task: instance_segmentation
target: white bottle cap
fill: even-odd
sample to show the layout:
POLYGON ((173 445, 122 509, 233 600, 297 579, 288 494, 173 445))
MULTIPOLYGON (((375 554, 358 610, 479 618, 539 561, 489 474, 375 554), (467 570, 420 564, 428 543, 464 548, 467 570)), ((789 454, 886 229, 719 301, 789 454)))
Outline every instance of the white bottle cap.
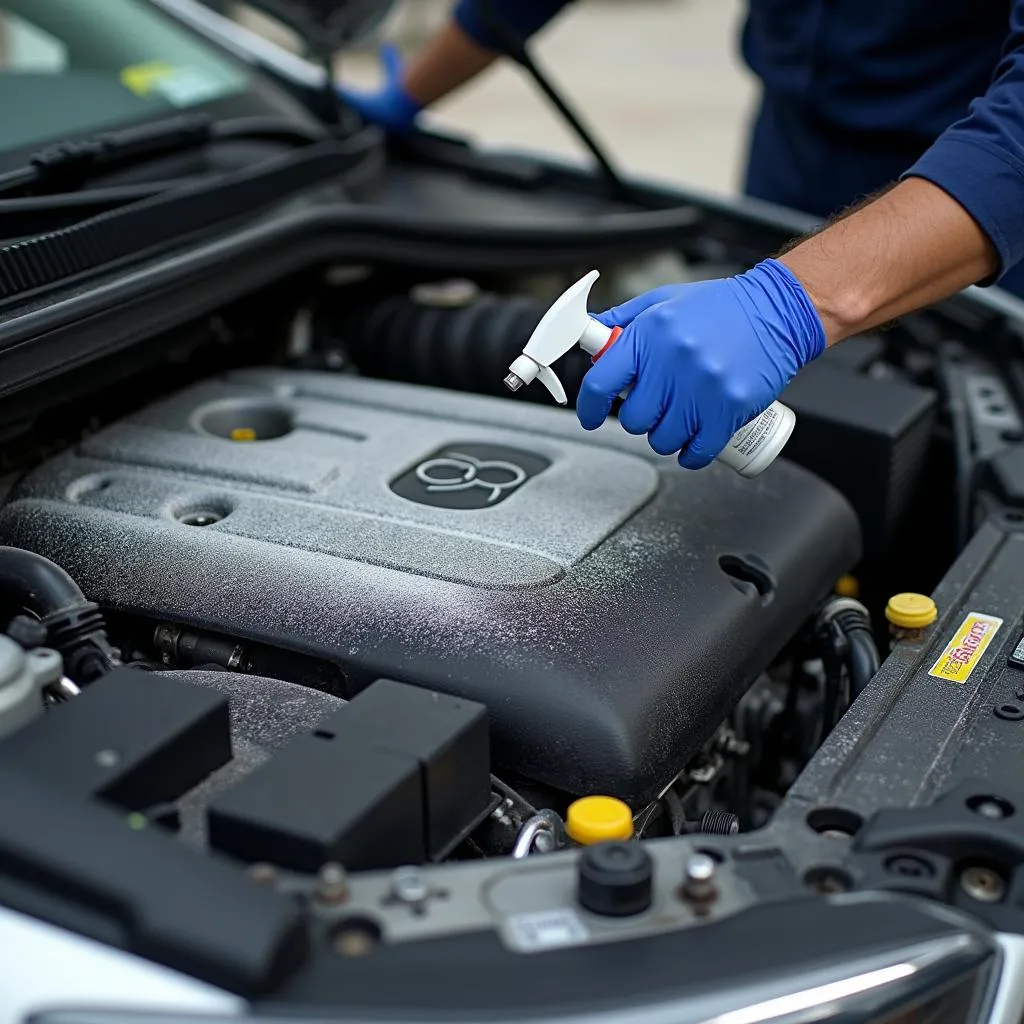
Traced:
POLYGON ((717 460, 747 478, 756 477, 771 465, 787 443, 794 429, 796 418, 793 411, 776 400, 769 407, 734 434, 726 448, 718 455, 717 460))

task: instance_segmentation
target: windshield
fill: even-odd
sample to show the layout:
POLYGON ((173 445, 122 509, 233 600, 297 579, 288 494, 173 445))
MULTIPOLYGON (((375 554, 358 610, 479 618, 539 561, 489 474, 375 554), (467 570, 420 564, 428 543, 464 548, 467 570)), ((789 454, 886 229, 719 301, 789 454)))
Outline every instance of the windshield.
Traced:
POLYGON ((12 150, 68 135, 79 135, 117 124, 190 108, 245 91, 250 83, 246 72, 152 7, 147 0, 0 0, 0 150, 12 150))

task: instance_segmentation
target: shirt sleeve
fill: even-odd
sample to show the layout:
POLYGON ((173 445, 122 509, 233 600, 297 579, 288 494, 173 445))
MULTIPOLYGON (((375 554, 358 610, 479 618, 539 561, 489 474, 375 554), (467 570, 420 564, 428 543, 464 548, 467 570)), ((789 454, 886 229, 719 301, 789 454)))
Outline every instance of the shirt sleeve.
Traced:
POLYGON ((459 0, 454 11, 455 20, 462 30, 481 46, 493 50, 501 50, 501 40, 492 27, 492 16, 525 40, 549 22, 571 0, 459 0))
POLYGON ((1010 19, 1010 31, 988 92, 973 101, 966 116, 948 128, 902 177, 917 176, 930 181, 952 196, 971 214, 997 250, 1001 265, 1000 274, 1004 273, 1024 258, 1024 0, 1013 0, 1010 19))

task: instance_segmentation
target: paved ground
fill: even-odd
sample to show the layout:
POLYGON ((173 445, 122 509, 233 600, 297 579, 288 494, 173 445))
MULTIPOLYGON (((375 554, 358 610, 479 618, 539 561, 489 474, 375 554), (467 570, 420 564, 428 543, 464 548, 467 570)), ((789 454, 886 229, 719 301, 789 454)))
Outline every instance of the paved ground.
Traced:
MULTIPOLYGON (((723 193, 736 190, 743 161, 746 129, 756 87, 737 56, 737 31, 744 5, 738 0, 584 0, 571 7, 537 39, 535 52, 625 168, 723 193)), ((436 109, 437 122, 467 130, 486 143, 504 143, 567 153, 579 153, 577 145, 520 70, 505 64, 436 109)), ((406 46, 413 45, 415 37, 444 13, 446 4, 438 0, 407 0, 390 25, 389 34, 406 46)), ((344 60, 344 77, 357 82, 373 82, 377 69, 372 53, 351 55, 344 60)))

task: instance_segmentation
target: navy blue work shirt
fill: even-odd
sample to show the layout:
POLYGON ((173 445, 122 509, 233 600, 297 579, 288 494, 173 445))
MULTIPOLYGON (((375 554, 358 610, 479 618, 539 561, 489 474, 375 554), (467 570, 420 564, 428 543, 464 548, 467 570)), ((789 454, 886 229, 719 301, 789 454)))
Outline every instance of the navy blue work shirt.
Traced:
MULTIPOLYGON (((751 136, 745 191, 754 196, 824 218, 904 175, 924 177, 945 190, 965 207, 993 242, 1005 272, 1024 258, 1024 0, 748 0, 748 15, 742 34, 742 56, 763 83, 763 99, 751 136)), ((570 0, 460 0, 454 15, 466 33, 487 48, 500 49, 487 8, 524 37, 546 25, 570 0)))

